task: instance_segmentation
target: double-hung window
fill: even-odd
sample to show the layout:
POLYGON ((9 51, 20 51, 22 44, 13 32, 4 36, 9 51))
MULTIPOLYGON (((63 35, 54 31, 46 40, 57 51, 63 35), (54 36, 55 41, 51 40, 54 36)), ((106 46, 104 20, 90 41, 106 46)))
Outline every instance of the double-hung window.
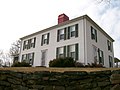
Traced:
POLYGON ((69 56, 73 58, 75 61, 75 45, 70 45, 70 54, 69 52, 70 55, 69 56))
POLYGON ((110 41, 108 40, 107 39, 108 50, 112 52, 112 45, 110 41))
POLYGON ((76 24, 68 27, 67 38, 70 39, 72 37, 78 37, 78 24, 76 24))
POLYGON ((64 29, 59 29, 57 32, 57 42, 59 42, 61 40, 65 40, 66 38, 66 29, 68 28, 62 28, 64 29))
POLYGON ((64 49, 65 48, 61 47, 59 49, 59 57, 64 57, 64 49))
POLYGON ((71 26, 70 27, 70 37, 75 37, 75 25, 71 26))
POLYGON ((78 60, 78 54, 79 56, 78 52, 79 54, 78 50, 79 52, 78 45, 79 44, 74 44, 72 45, 68 45, 67 48, 67 57, 71 57, 75 60, 78 60))
POLYGON ((99 64, 103 64, 104 66, 104 54, 102 50, 98 49, 99 62, 99 64))
POLYGON ((91 39, 96 41, 97 43, 97 30, 95 29, 91 26, 91 39))
POLYGON ((41 45, 42 47, 45 43, 45 45, 49 44, 49 33, 42 35, 41 45))
POLYGON ((66 46, 61 46, 63 47, 58 47, 56 50, 56 58, 62 58, 66 57, 66 46))
POLYGON ((23 54, 22 57, 22 61, 23 61, 30 64, 31 65, 33 65, 34 57, 34 53, 30 53, 26 54, 23 54))
POLYGON ((109 58, 109 67, 113 67, 113 59, 110 55, 109 58))
POLYGON ((59 36, 60 35, 59 37, 61 37, 58 39, 63 40, 64 40, 64 29, 61 29, 60 32, 59 36))
POLYGON ((29 39, 25 41, 24 40, 23 46, 23 50, 26 49, 30 49, 31 47, 35 48, 36 37, 29 39))

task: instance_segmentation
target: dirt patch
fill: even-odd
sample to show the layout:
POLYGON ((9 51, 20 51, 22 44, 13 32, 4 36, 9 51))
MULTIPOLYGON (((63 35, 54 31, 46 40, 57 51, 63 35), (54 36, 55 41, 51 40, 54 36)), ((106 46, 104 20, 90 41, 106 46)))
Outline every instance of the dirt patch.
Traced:
POLYGON ((10 68, 6 67, 8 68, 0 68, 0 70, 8 70, 12 71, 25 72, 29 72, 42 71, 46 71, 55 72, 59 72, 72 71, 83 71, 90 72, 99 71, 112 70, 120 70, 120 68, 52 68, 38 67, 8 67, 10 68))

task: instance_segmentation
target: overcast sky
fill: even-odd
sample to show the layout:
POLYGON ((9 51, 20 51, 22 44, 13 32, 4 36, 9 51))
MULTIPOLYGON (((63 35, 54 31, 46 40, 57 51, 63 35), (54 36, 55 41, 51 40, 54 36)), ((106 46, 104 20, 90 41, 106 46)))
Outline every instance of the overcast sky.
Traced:
POLYGON ((120 60, 120 29, 120 0, 113 0, 109 3, 111 4, 104 2, 100 3, 101 0, 0 0, 0 50, 4 50, 4 52, 7 52, 9 49, 12 43, 24 36, 35 32, 49 27, 57 24, 57 19, 58 15, 64 13, 69 16, 70 20, 71 19, 87 14, 88 15, 99 25, 115 40, 114 45, 115 58, 116 57, 118 57, 120 60))

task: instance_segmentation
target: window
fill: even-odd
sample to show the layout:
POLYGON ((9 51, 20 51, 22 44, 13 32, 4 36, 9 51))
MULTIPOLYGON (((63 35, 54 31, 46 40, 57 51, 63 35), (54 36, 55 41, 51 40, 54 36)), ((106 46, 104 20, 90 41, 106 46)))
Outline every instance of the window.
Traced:
POLYGON ((78 54, 79 56, 78 51, 78 44, 73 44, 75 45, 68 45, 67 48, 67 57, 71 57, 75 60, 78 60, 78 54))
POLYGON ((22 57, 22 61, 26 61, 24 62, 31 64, 29 65, 33 65, 34 57, 34 53, 29 53, 27 54, 23 54, 22 57))
POLYGON ((61 40, 65 40, 66 38, 66 28, 62 29, 61 29, 57 31, 57 42, 59 42, 61 40))
POLYGON ((99 62, 99 64, 103 64, 104 66, 104 54, 102 50, 98 49, 99 62))
POLYGON ((42 47, 45 43, 45 45, 49 44, 49 33, 42 35, 41 45, 42 47))
POLYGON ((59 40, 63 40, 70 39, 72 37, 78 37, 78 24, 73 25, 68 27, 66 27, 57 31, 57 42, 61 41, 59 40))
POLYGON ((110 41, 108 40, 107 39, 108 50, 112 52, 112 45, 110 41))
POLYGON ((60 58, 65 57, 66 57, 66 46, 62 46, 64 47, 58 47, 56 51, 56 55, 58 56, 55 57, 59 58, 62 57, 60 58))
POLYGON ((69 40, 71 37, 78 37, 78 24, 74 24, 76 25, 69 26, 68 29, 68 36, 67 36, 69 40))
POLYGON ((74 37, 75 35, 75 25, 74 25, 70 27, 70 37, 74 37))
POLYGON ((61 30, 60 31, 60 40, 64 39, 64 29, 63 29, 61 30))
POLYGON ((36 37, 34 38, 29 39, 25 41, 24 40, 23 46, 23 50, 33 48, 35 48, 36 37))
POLYGON ((96 41, 97 43, 97 30, 95 30, 91 25, 91 39, 96 41))
POLYGON ((113 60, 111 56, 109 56, 109 67, 113 67, 113 60))

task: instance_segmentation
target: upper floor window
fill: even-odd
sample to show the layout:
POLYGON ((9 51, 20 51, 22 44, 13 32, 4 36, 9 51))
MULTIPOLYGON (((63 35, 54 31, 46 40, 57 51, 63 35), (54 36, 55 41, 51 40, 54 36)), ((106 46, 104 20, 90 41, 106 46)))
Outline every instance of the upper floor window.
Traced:
POLYGON ((91 39, 95 40, 97 43, 97 30, 95 29, 91 26, 91 39))
POLYGON ((70 27, 70 37, 74 37, 75 35, 75 25, 74 25, 70 27))
POLYGON ((41 45, 42 47, 45 43, 46 45, 49 44, 49 33, 42 35, 41 45))
POLYGON ((110 41, 108 40, 107 39, 108 50, 110 50, 112 53, 112 45, 110 41))
POLYGON ((113 67, 113 59, 110 55, 109 58, 109 67, 113 67))
POLYGON ((61 29, 57 31, 57 41, 64 40, 66 39, 66 28, 62 29, 61 29))
POLYGON ((61 29, 60 32, 59 36, 60 34, 60 39, 59 37, 60 40, 64 39, 64 29, 61 29))
POLYGON ((78 24, 74 24, 76 25, 69 26, 68 29, 68 39, 70 39, 72 37, 78 37, 78 24))
POLYGON ((30 47, 35 48, 36 37, 34 38, 29 39, 25 41, 24 40, 23 47, 23 51, 24 49, 28 49, 32 48, 30 47))
POLYGON ((34 57, 34 53, 29 53, 27 54, 23 54, 22 57, 22 61, 26 61, 24 62, 31 64, 29 65, 33 65, 34 57))
POLYGON ((68 27, 66 27, 57 31, 57 42, 61 41, 59 40, 63 40, 70 39, 72 37, 78 37, 78 24, 73 25, 68 27))
POLYGON ((104 54, 102 50, 98 49, 98 52, 99 64, 103 64, 104 66, 104 54))

